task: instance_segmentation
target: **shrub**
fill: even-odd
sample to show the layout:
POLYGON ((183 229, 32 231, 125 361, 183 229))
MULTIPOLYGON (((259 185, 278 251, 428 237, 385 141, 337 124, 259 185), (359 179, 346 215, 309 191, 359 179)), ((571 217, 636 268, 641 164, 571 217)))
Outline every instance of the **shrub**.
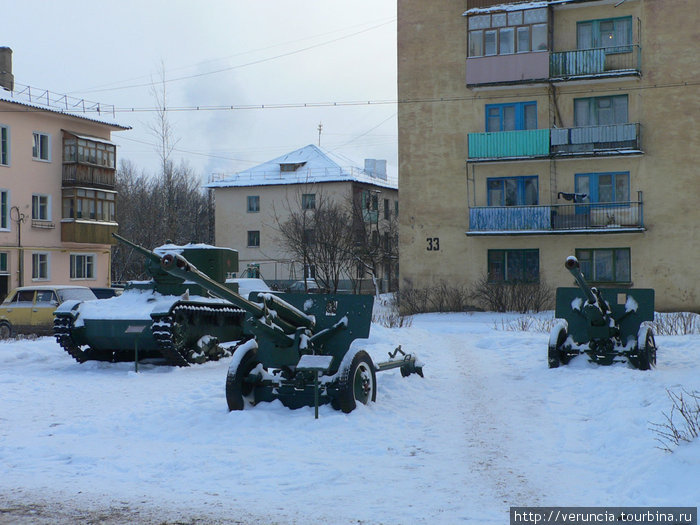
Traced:
POLYGON ((472 311, 476 308, 471 304, 468 289, 463 286, 453 286, 444 281, 440 281, 431 287, 418 289, 410 286, 403 286, 397 294, 398 311, 402 315, 411 315, 430 312, 459 312, 472 311))
POLYGON ((659 313, 657 312, 650 324, 655 334, 660 335, 686 335, 700 333, 700 315, 694 313, 688 312, 659 313))
POLYGON ((682 442, 689 442, 700 436, 700 391, 689 392, 683 389, 678 393, 667 389, 667 394, 672 404, 669 414, 664 413, 665 422, 661 423, 651 423, 653 432, 657 435, 656 440, 662 445, 658 448, 673 453, 673 447, 677 446, 682 442))
POLYGON ((472 286, 469 296, 487 311, 504 312, 513 311, 523 313, 543 311, 552 307, 554 294, 550 286, 544 281, 533 283, 520 282, 510 283, 499 283, 489 282, 485 275, 472 286))

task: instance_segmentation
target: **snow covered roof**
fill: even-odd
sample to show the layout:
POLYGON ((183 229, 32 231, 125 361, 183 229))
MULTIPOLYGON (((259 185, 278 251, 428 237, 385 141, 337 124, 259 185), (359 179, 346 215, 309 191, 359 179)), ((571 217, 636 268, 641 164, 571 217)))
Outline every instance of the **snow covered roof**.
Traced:
POLYGON ((582 0, 547 0, 527 1, 523 1, 519 3, 505 3, 505 0, 504 3, 482 8, 472 8, 464 12, 463 16, 496 12, 511 11, 531 9, 546 7, 550 5, 554 5, 570 3, 574 3, 582 0))
POLYGON ((63 110, 56 107, 48 106, 37 103, 21 102, 13 98, 13 93, 0 89, 0 102, 3 102, 20 106, 27 108, 36 109, 52 113, 60 114, 80 119, 86 121, 97 123, 109 126, 119 130, 128 130, 133 129, 129 126, 126 126, 104 120, 87 117, 80 113, 78 109, 72 111, 69 109, 63 110))
POLYGON ((385 176, 357 166, 352 160, 314 145, 310 144, 249 169, 207 184, 208 188, 238 187, 268 185, 279 185, 330 182, 359 182, 389 188, 398 189, 398 182, 395 176, 385 176))

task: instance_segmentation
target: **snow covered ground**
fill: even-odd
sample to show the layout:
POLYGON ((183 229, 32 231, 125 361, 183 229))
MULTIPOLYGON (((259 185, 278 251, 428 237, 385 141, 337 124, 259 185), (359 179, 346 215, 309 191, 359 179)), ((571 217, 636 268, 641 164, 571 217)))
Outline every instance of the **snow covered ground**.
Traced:
POLYGON ((649 422, 662 422, 671 405, 665 389, 700 390, 700 335, 658 337, 658 368, 645 373, 620 364, 603 368, 578 357, 570 365, 549 371, 546 361, 547 333, 504 331, 501 326, 518 315, 473 313, 416 315, 410 328, 389 329, 375 323, 369 341, 356 341, 378 361, 399 344, 423 360, 425 377, 402 378, 397 370, 378 374, 377 402, 346 415, 324 405, 315 421, 312 408, 290 411, 277 402, 229 414, 224 393, 227 360, 183 369, 142 364, 137 375, 132 364, 76 363, 50 338, 0 342, 0 523, 141 522, 228 523, 507 524, 509 506, 662 506, 696 506, 700 500, 700 440, 680 447, 672 454, 659 450, 649 422))

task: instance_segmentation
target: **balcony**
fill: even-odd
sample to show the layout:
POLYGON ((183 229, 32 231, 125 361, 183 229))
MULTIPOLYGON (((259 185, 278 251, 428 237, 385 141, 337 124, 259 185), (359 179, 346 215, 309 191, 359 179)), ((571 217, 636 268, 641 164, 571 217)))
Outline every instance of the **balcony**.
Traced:
POLYGON ((551 151, 552 156, 580 156, 641 153, 640 132, 640 123, 627 123, 611 125, 550 129, 551 151))
POLYGON ((639 45, 631 45, 626 47, 589 49, 558 52, 552 52, 550 56, 549 75, 551 81, 562 81, 580 79, 601 78, 625 76, 641 76, 641 49, 639 45))
POLYGON ((111 233, 116 233, 118 229, 118 223, 68 219, 61 220, 61 242, 68 242, 111 245, 117 243, 111 233))
POLYGON ((540 82, 547 82, 550 72, 550 53, 545 51, 474 57, 467 58, 466 73, 466 81, 467 87, 472 87, 505 84, 510 84, 540 82))
POLYGON ((533 130, 475 133, 468 133, 468 140, 469 160, 480 161, 507 159, 518 159, 542 157, 548 157, 550 153, 550 129, 537 129, 533 130))
POLYGON ((531 0, 467 0, 467 9, 480 8, 486 8, 491 7, 496 5, 524 3, 531 0))
POLYGON ((63 164, 62 179, 62 183, 63 187, 78 186, 85 186, 103 189, 115 190, 115 175, 116 171, 112 168, 91 165, 83 163, 72 162, 63 164))
POLYGON ((641 127, 639 123, 612 124, 611 125, 515 131, 475 133, 468 133, 468 162, 490 162, 508 160, 518 160, 546 158, 641 154, 641 127))
POLYGON ((587 233, 624 233, 644 231, 642 195, 639 191, 638 201, 608 203, 562 204, 527 206, 509 206, 469 207, 469 230, 466 235, 525 235, 587 233))

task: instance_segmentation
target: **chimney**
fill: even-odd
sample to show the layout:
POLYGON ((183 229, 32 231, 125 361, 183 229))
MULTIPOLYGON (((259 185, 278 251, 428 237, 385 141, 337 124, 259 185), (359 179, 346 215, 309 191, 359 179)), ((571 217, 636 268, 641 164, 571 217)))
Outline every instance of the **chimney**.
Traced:
POLYGON ((0 87, 1 87, 8 91, 13 91, 14 87, 14 78, 12 72, 12 50, 8 47, 0 47, 0 87))
POLYGON ((365 171, 372 176, 378 178, 385 180, 387 179, 387 174, 386 169, 387 161, 378 159, 365 159, 365 171))

